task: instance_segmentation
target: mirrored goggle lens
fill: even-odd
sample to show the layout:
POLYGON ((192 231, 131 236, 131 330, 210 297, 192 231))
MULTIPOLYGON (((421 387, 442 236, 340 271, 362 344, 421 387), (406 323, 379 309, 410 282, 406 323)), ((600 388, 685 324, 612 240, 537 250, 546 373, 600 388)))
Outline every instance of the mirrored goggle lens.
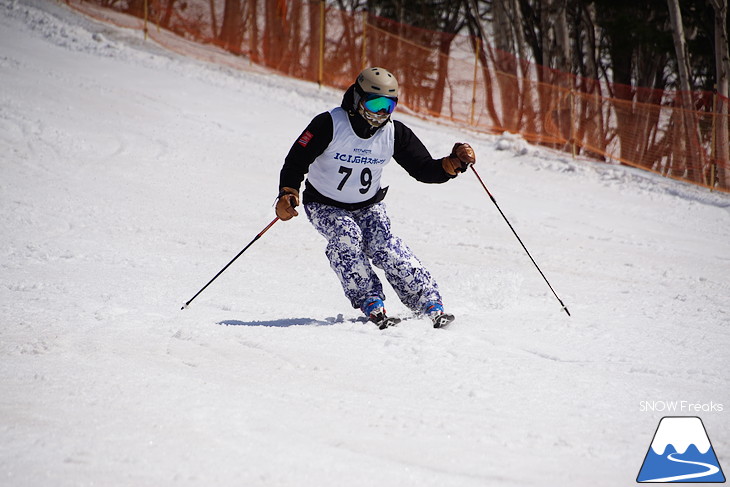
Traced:
POLYGON ((389 115, 393 112, 397 104, 397 100, 393 98, 380 96, 366 100, 364 103, 364 107, 370 112, 377 113, 384 109, 389 115))

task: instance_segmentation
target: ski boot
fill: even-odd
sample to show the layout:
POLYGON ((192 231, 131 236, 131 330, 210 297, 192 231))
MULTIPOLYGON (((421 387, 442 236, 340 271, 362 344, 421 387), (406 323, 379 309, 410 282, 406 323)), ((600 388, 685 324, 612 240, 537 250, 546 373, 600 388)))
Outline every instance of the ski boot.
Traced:
POLYGON ((366 299, 361 307, 361 309, 368 318, 368 320, 379 326, 377 327, 382 330, 388 327, 398 324, 401 320, 398 318, 387 316, 383 301, 380 298, 375 297, 366 299))
POLYGON ((443 306, 441 302, 431 302, 426 305, 426 309, 425 313, 433 323, 434 328, 443 328, 447 326, 454 321, 455 317, 453 314, 445 313, 443 306))

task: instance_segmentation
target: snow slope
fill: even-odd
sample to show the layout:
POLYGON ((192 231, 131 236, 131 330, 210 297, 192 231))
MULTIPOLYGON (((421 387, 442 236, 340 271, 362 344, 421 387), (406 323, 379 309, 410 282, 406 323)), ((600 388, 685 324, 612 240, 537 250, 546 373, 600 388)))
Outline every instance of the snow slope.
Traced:
MULTIPOLYGON (((323 255, 324 242, 303 217, 277 224, 184 312, 179 307, 271 221, 280 165, 290 145, 313 116, 339 103, 341 93, 271 74, 235 72, 170 55, 136 33, 93 23, 58 4, 39 0, 0 0, 0 486, 128 485, 133 486, 532 486, 632 485, 662 413, 640 408, 641 401, 684 401, 701 409, 674 413, 702 416, 721 464, 730 465, 730 352, 730 198, 626 168, 583 161, 527 145, 514 136, 485 136, 401 115, 436 155, 447 154, 455 141, 470 141, 477 151, 479 172, 573 316, 567 317, 474 177, 469 173, 445 185, 418 184, 394 163, 385 172, 391 188, 387 201, 395 229, 438 278, 447 306, 459 319, 449 330, 436 330, 417 318, 385 332, 357 321, 323 255), (710 402, 724 407, 702 411, 710 402)), ((406 313, 390 289, 387 304, 392 315, 406 313)))

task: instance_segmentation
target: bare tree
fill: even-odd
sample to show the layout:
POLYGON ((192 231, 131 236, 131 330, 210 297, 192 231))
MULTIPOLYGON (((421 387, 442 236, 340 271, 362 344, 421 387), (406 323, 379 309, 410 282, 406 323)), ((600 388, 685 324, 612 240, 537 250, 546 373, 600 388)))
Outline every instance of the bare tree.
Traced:
POLYGON ((679 0, 667 0, 672 29, 672 33, 677 60, 677 69, 680 81, 680 87, 681 111, 680 118, 682 125, 683 156, 685 160, 684 176, 695 180, 701 173, 701 163, 692 152, 692 147, 699 149, 699 139, 692 114, 693 110, 690 80, 690 67, 682 15, 679 4, 679 0))
POLYGON ((479 8, 477 0, 470 0, 467 10, 467 26, 471 35, 472 47, 478 54, 478 58, 482 74, 484 80, 483 87, 486 108, 493 125, 501 128, 505 127, 503 111, 498 110, 494 97, 495 87, 499 86, 494 80, 498 73, 492 73, 493 69, 486 51, 488 37, 479 8))
MULTIPOLYGON (((729 149, 728 145, 730 137, 728 127, 728 99, 730 95, 729 79, 730 75, 730 55, 728 48, 727 16, 728 0, 710 0, 715 12, 714 23, 714 30, 716 69, 716 80, 717 94, 721 96, 720 104, 716 107, 718 112, 715 135, 715 160, 719 162, 718 180, 726 187, 730 187, 729 149)), ((715 181, 710 181, 713 186, 715 181)))
POLYGON ((241 0, 226 0, 224 8, 223 21, 219 38, 224 44, 227 49, 235 52, 239 52, 243 38, 243 21, 241 0))
MULTIPOLYGON (((677 69, 680 81, 680 89, 688 93, 691 91, 690 80, 690 71, 686 40, 682 15, 679 4, 679 0, 667 0, 672 28, 672 32, 677 60, 677 69)), ((688 100, 683 100, 685 104, 684 108, 691 109, 691 103, 685 103, 688 100)))
POLYGON ((542 65, 548 67, 554 68, 563 72, 568 73, 572 72, 571 59, 571 52, 567 16, 567 0, 544 0, 540 9, 542 41, 543 48, 542 53, 542 65))
POLYGON ((440 17, 440 27, 443 32, 439 38, 438 49, 437 74, 433 100, 430 109, 433 113, 441 113, 443 106, 444 90, 448 76, 449 56, 451 50, 451 46, 456 34, 464 25, 464 17, 461 11, 461 2, 457 2, 449 8, 444 8, 440 17))

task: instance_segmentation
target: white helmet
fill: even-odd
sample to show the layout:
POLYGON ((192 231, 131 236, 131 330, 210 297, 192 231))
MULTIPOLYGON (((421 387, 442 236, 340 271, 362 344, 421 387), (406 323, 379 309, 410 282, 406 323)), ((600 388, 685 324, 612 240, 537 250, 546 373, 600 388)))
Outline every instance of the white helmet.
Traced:
POLYGON ((359 75, 355 87, 354 99, 356 111, 372 126, 379 127, 386 123, 396 106, 399 89, 395 76, 386 69, 378 67, 364 69, 359 75))

